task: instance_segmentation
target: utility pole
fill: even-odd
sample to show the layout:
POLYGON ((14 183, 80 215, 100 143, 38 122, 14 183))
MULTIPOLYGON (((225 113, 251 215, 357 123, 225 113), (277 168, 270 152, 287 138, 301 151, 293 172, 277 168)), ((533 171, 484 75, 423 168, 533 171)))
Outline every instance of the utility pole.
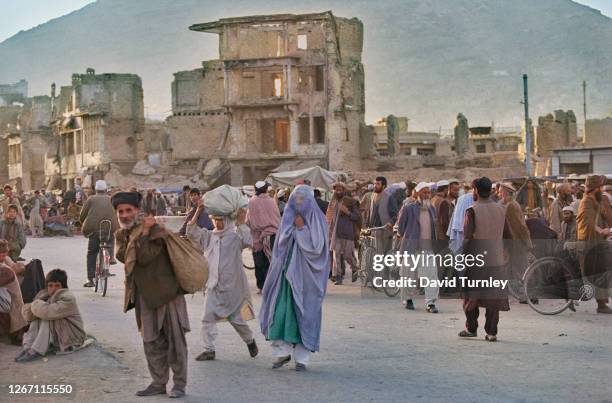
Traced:
POLYGON ((583 115, 584 121, 583 138, 583 142, 584 142, 586 138, 587 122, 587 113, 586 92, 586 87, 587 85, 585 80, 583 80, 583 115))
POLYGON ((523 102, 524 106, 525 122, 525 145, 526 149, 525 160, 525 164, 527 176, 531 176, 531 148, 532 140, 531 135, 529 114, 528 97, 528 78, 527 74, 523 74, 524 98, 523 102))

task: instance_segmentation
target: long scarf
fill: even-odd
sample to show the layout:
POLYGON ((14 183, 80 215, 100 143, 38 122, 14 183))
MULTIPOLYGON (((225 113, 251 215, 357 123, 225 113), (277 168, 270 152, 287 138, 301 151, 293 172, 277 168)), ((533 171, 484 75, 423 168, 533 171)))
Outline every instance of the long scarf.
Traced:
POLYGON ((212 235, 206 253, 209 264, 209 275, 207 285, 207 289, 214 289, 218 282, 219 278, 220 248, 222 238, 228 234, 235 231, 236 227, 235 224, 235 220, 228 217, 223 217, 224 228, 221 230, 215 228, 212 232, 212 235))

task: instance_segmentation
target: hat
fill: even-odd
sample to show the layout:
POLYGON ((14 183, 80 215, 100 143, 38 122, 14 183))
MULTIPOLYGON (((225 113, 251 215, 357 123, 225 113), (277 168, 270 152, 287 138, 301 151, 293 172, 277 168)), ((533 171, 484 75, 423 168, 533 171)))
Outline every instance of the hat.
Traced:
POLYGON ((449 185, 449 181, 447 180, 442 180, 438 181, 436 185, 438 189, 439 188, 444 186, 448 186, 449 185))
POLYGON ((449 185, 454 183, 458 184, 460 183, 459 179, 455 178, 452 178, 448 180, 449 185))
POLYGON ((95 190, 98 191, 106 191, 108 187, 106 182, 103 180, 97 180, 95 183, 95 190))
POLYGON ((344 187, 342 188, 347 189, 347 184, 343 182, 338 182, 340 181, 333 183, 332 185, 332 189, 335 189, 337 186, 344 187))
POLYGON ((268 184, 264 181, 259 181, 255 183, 255 188, 258 189, 262 189, 266 187, 267 185, 268 184))
POLYGON ((572 211, 570 212, 575 213, 574 208, 571 206, 567 206, 563 207, 562 212, 566 211, 572 211))
POLYGON ((600 175, 591 175, 586 178, 585 185, 585 187, 589 190, 593 190, 605 184, 607 180, 606 176, 600 175))
POLYGON ((123 204, 128 204, 133 206, 139 208, 142 197, 140 193, 136 192, 119 192, 112 196, 111 200, 112 206, 116 209, 118 205, 123 204))
POLYGON ((367 186, 367 190, 370 191, 372 191, 374 189, 374 185, 372 184, 368 184, 367 186))
POLYGON ((399 189, 406 189, 407 187, 406 183, 404 182, 400 182, 392 184, 392 186, 396 185, 399 189))
POLYGON ((425 188, 429 188, 431 187, 431 183, 425 182, 419 182, 415 188, 416 193, 417 192, 421 192, 420 191, 425 188))
POLYGON ((516 190, 514 186, 511 183, 507 182, 502 182, 498 184, 502 185, 500 186, 511 192, 516 192, 516 190))
POLYGON ((285 195, 286 191, 285 189, 281 189, 277 192, 277 196, 279 197, 283 197, 285 195))

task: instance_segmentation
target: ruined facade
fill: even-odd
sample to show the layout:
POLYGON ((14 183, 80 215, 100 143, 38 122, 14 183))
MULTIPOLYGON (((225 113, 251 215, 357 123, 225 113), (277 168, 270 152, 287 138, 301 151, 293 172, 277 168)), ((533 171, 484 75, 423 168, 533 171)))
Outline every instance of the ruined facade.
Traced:
POLYGON ((3 137, 6 141, 8 149, 8 175, 9 183, 18 189, 22 190, 41 189, 45 183, 45 160, 48 145, 52 137, 50 125, 52 113, 52 104, 50 96, 34 96, 28 106, 21 107, 16 123, 7 127, 3 137))
POLYGON ((86 178, 86 184, 102 178, 113 168, 122 173, 128 173, 139 159, 144 158, 143 134, 144 128, 144 111, 141 79, 136 74, 97 74, 90 68, 86 74, 73 74, 71 87, 62 87, 58 97, 53 96, 54 112, 54 130, 58 138, 55 155, 48 155, 46 162, 46 173, 48 180, 54 182, 54 178, 61 177, 63 187, 73 187, 76 178, 81 177, 86 178))
POLYGON ((173 114, 167 120, 173 157, 188 169, 225 179, 233 184, 253 183, 277 168, 287 169, 316 164, 335 170, 359 169, 361 153, 360 140, 364 127, 364 75, 361 57, 363 38, 363 26, 360 20, 335 17, 331 12, 322 13, 297 15, 289 14, 230 18, 191 26, 190 30, 218 34, 220 59, 204 62, 201 69, 176 73, 172 84, 173 114))
POLYGON ((457 155, 462 155, 468 152, 469 129, 468 120, 462 113, 458 113, 456 124, 454 130, 454 142, 455 144, 454 149, 457 155))
POLYGON ((21 103, 26 102, 28 95, 28 82, 22 79, 18 82, 13 84, 0 84, 0 106, 7 106, 11 105, 16 102, 21 103))
POLYGON ((576 117, 573 111, 556 110, 554 113, 539 117, 538 124, 535 128, 534 133, 533 149, 534 159, 534 175, 549 175, 552 169, 551 164, 552 150, 563 147, 575 147, 578 143, 576 117))
POLYGON ((12 105, 8 106, 0 106, 0 184, 8 183, 9 177, 9 171, 8 167, 9 163, 9 150, 7 138, 7 132, 12 128, 17 126, 19 116, 23 108, 23 105, 12 105))
POLYGON ((608 117, 603 119, 588 119, 586 122, 586 129, 584 141, 585 146, 591 147, 602 146, 612 146, 612 117, 608 117))

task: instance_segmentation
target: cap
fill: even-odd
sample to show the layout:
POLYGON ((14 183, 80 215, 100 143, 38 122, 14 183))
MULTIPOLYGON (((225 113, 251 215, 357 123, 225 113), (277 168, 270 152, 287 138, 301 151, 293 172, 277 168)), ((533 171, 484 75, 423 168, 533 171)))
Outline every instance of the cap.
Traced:
POLYGON ((416 193, 417 192, 421 192, 420 191, 425 188, 429 188, 431 187, 431 183, 425 182, 419 182, 415 188, 416 193))

